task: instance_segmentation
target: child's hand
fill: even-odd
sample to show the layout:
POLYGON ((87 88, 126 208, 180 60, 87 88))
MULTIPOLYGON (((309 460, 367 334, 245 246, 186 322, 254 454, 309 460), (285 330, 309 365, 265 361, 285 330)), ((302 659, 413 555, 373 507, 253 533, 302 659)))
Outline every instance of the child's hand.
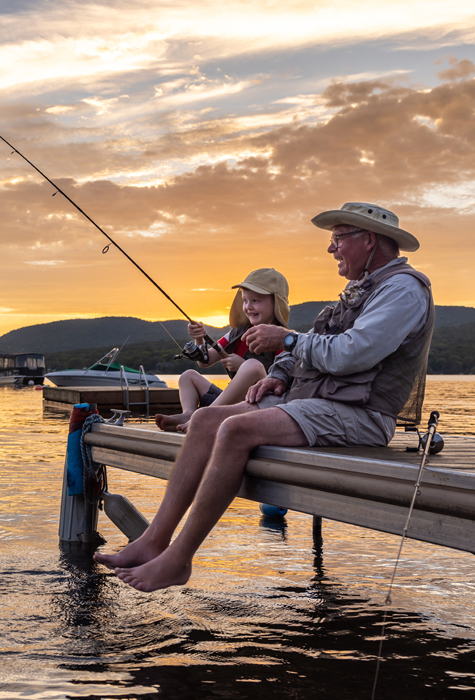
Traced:
POLYGON ((220 360, 221 363, 228 371, 236 373, 239 368, 245 361, 245 359, 235 354, 231 354, 226 358, 220 360))
POLYGON ((193 322, 189 323, 187 328, 189 336, 196 342, 197 340, 200 341, 196 344, 202 344, 205 333, 204 327, 202 322, 193 322))

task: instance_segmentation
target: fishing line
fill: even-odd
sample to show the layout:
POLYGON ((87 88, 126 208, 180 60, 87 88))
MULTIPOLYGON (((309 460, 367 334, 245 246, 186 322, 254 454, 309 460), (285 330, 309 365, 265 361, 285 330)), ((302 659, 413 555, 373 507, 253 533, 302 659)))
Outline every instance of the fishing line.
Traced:
POLYGON ((430 415, 427 434, 423 440, 423 452, 411 502, 406 521, 404 526, 400 544, 387 595, 384 603, 386 607, 384 613, 381 628, 381 634, 374 682, 372 691, 371 700, 374 700, 382 655, 382 649, 385 636, 385 631, 388 607, 392 603, 391 594, 402 549, 407 533, 416 498, 420 493, 420 488, 423 472, 427 459, 433 438, 436 431, 439 415, 438 411, 434 411, 430 415))
MULTIPOLYGON (((103 248, 102 253, 107 253, 112 243, 161 293, 169 300, 190 323, 195 323, 188 315, 131 257, 86 213, 62 190, 35 165, 4 138, 0 135, 0 139, 13 149, 13 153, 17 154, 35 170, 58 191, 51 196, 55 196, 59 192, 66 199, 89 221, 111 242, 103 248)), ((223 357, 228 357, 228 355, 221 347, 218 343, 207 334, 203 338, 223 357)), ((166 328, 163 323, 159 321, 162 327, 181 350, 180 345, 166 328)))

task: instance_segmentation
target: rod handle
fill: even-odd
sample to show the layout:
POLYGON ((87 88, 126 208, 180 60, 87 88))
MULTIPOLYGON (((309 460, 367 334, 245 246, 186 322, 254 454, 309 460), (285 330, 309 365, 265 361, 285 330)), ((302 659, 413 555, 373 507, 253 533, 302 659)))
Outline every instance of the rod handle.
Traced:
POLYGON ((215 341, 207 334, 204 337, 207 343, 214 349, 218 352, 223 359, 229 357, 229 354, 215 341))

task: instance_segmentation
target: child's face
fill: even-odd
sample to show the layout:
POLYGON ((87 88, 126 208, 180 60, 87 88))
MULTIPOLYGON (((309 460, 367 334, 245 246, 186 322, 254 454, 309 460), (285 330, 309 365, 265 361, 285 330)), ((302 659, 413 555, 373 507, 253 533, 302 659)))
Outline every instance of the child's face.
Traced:
POLYGON ((274 320, 274 296, 271 294, 261 294, 242 288, 241 291, 243 302, 243 310, 252 325, 265 324, 271 324, 274 320))

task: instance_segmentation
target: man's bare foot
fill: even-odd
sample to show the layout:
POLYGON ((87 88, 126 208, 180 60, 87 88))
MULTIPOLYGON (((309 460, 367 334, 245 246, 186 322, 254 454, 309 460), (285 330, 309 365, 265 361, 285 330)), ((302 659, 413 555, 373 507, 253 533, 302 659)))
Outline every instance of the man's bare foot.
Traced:
POLYGON ((124 582, 137 589, 144 592, 149 592, 177 585, 183 585, 189 580, 192 570, 192 566, 191 561, 184 562, 178 561, 175 557, 173 552, 169 548, 159 556, 143 565, 132 568, 123 568, 117 567, 115 570, 116 575, 124 582))
POLYGON ((187 433, 190 422, 191 421, 188 421, 185 423, 177 425, 177 432, 187 433))
POLYGON ((141 565, 155 558, 163 552, 163 547, 158 545, 149 537, 145 533, 141 537, 129 544, 116 554, 104 554, 97 552, 94 555, 95 561, 102 564, 111 569, 119 567, 132 567, 141 565))
POLYGON ((169 416, 170 415, 156 414, 155 417, 155 421, 157 425, 161 430, 165 431, 176 432, 179 424, 187 423, 190 419, 194 411, 187 411, 180 414, 173 415, 169 416))

